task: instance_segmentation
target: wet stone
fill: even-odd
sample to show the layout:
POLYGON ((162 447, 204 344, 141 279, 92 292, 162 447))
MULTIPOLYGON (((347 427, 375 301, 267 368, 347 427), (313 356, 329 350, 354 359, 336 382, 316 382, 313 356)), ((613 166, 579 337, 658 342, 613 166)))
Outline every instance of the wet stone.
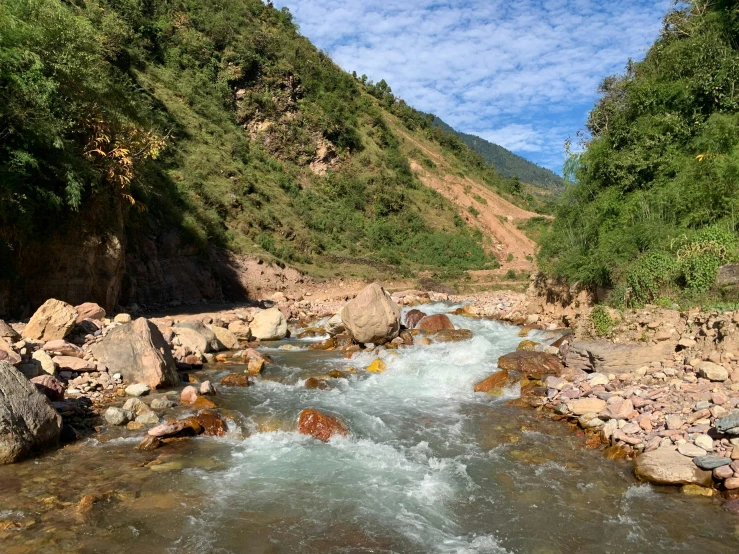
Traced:
POLYGON ((712 470, 719 467, 731 464, 731 459, 725 457, 713 455, 706 455, 693 458, 695 465, 705 470, 712 470))

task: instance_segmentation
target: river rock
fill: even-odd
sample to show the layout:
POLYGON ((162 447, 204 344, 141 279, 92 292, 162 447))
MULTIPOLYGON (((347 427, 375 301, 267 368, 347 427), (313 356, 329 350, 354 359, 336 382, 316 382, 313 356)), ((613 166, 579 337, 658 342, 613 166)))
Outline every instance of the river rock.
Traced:
POLYGON ((23 330, 22 334, 23 338, 45 342, 56 339, 62 339, 71 331, 75 324, 77 319, 77 312, 73 307, 65 302, 54 299, 49 299, 40 307, 39 307, 23 330))
POLYGON ((237 350, 240 345, 239 340, 234 333, 225 328, 216 326, 211 326, 210 328, 215 335, 218 345, 218 350, 237 350))
POLYGON ((198 398, 198 391, 195 387, 191 386, 186 386, 182 391, 180 396, 180 400, 182 404, 190 405, 194 403, 198 398))
POLYGON ((679 453, 685 456, 692 458, 701 456, 705 456, 707 453, 705 450, 691 443, 687 442, 682 444, 678 445, 677 449, 679 453))
POLYGON ((337 418, 314 409, 307 409, 300 412, 298 423, 299 433, 310 435, 319 440, 326 442, 333 436, 337 434, 343 436, 347 436, 349 432, 346 426, 337 418))
POLYGON ((126 387, 125 390, 126 395, 134 397, 138 397, 148 395, 151 389, 148 384, 142 383, 136 383, 126 387))
POLYGON ((93 363, 77 357, 69 356, 54 356, 53 361, 58 366, 61 371, 66 371, 85 372, 96 371, 96 367, 93 363))
POLYGON ((287 323, 284 316, 280 310, 276 308, 271 308, 256 313, 250 325, 251 333, 254 338, 262 340, 279 340, 287 337, 287 323))
POLYGON ((176 436, 190 436, 197 435, 203 432, 203 428, 194 417, 188 418, 172 422, 164 423, 153 428, 148 431, 149 436, 160 438, 176 436))
POLYGON ((137 423, 145 425, 154 425, 159 423, 159 417, 156 413, 151 410, 146 410, 136 416, 135 421, 137 423))
POLYGON ((163 386, 176 386, 179 382, 179 376, 170 350, 161 333, 155 325, 144 318, 139 318, 131 324, 119 326, 112 329, 104 336, 103 340, 92 347, 93 355, 114 373, 120 373, 128 383, 145 383, 153 389, 163 386))
POLYGON ((383 288, 377 283, 372 283, 366 287, 342 309, 342 319, 348 332, 356 342, 363 344, 371 343, 376 344, 383 344, 398 336, 400 329, 400 314, 399 307, 386 294, 383 288))
POLYGON ((427 316, 427 314, 420 310, 416 309, 412 309, 405 314, 405 326, 409 329, 415 329, 419 322, 427 316))
POLYGON ((193 329, 182 327, 184 328, 173 328, 178 343, 186 348, 187 351, 197 353, 197 363, 201 362, 199 355, 213 350, 207 339, 202 335, 193 329))
POLYGON ((719 467, 731 464, 731 459, 725 457, 714 455, 710 455, 701 456, 693 458, 695 465, 702 469, 707 470, 712 470, 719 467))
POLYGON ((209 380, 201 382, 200 386, 199 391, 201 395, 215 395, 217 392, 215 388, 209 380))
POLYGON ((387 370, 387 364, 383 360, 379 359, 374 359, 369 365, 366 370, 371 373, 381 373, 387 370))
POLYGON ((0 319, 0 338, 8 339, 9 342, 15 342, 20 339, 20 335, 9 325, 5 321, 0 319))
POLYGON ((228 330, 240 341, 249 342, 252 338, 251 331, 249 325, 243 321, 239 320, 235 320, 228 325, 228 330))
POLYGON ((704 450, 708 452, 713 451, 713 439, 709 435, 701 434, 694 437, 694 441, 695 445, 704 450))
POLYGON ((225 436, 228 430, 227 424, 219 414, 211 410, 203 410, 195 416, 197 421, 203 430, 203 434, 207 436, 225 436))
POLYGON ((118 313, 114 318, 114 322, 119 324, 121 325, 125 325, 131 322, 132 318, 130 314, 124 313, 118 313))
POLYGON ((63 384, 57 379, 51 375, 45 374, 32 378, 31 381, 37 388, 42 393, 52 402, 63 401, 64 399, 65 392, 63 384))
POLYGON ((77 316, 76 323, 80 323, 86 319, 97 320, 99 321, 104 319, 106 315, 106 311, 102 307, 95 303, 91 302, 87 302, 74 307, 78 315, 77 316))
POLYGON ((508 371, 502 370, 493 374, 484 380, 476 384, 474 388, 474 392, 481 392, 488 393, 496 389, 502 388, 508 383, 509 375, 508 371))
POLYGON ((25 378, 17 369, 7 362, 0 362, 0 435, 0 465, 21 460, 33 453, 55 446, 59 441, 62 425, 62 418, 54 409, 46 396, 39 391, 36 386, 25 378))
POLYGON ((568 403, 568 408, 574 415, 581 416, 589 413, 598 414, 606 407, 606 402, 597 398, 581 398, 568 403))
POLYGON ((525 351, 529 352, 535 350, 539 343, 529 340, 523 340, 517 345, 516 351, 525 351))
POLYGON ((45 350, 40 349, 36 351, 32 354, 32 359, 36 361, 44 372, 50 375, 55 375, 58 368, 57 364, 45 350))
POLYGON ((725 433, 732 435, 739 435, 739 412, 734 412, 734 413, 716 420, 715 425, 716 429, 720 432, 725 433))
POLYGON ((455 328, 448 316, 441 314, 436 314, 434 315, 427 316, 421 319, 416 326, 418 329, 431 332, 435 332, 447 329, 450 330, 454 330, 455 328))
POLYGON ((697 368, 699 375, 712 381, 722 382, 727 380, 729 376, 727 369, 720 365, 709 361, 704 361, 699 364, 697 368))
POLYGON ((176 406, 175 402, 167 398, 154 398, 151 402, 150 409, 167 409, 176 406))
POLYGON ((150 412, 151 410, 141 399, 136 397, 132 397, 127 400, 122 407, 123 409, 132 412, 136 416, 146 412, 150 412))
POLYGON ((226 386, 237 386, 244 387, 249 386, 248 378, 245 373, 237 374, 236 373, 227 375, 221 379, 220 384, 226 386))
POLYGON ((720 480, 724 480, 733 477, 734 473, 733 469, 727 465, 723 465, 718 467, 713 470, 713 475, 715 479, 720 480))
POLYGON ((538 379, 542 379, 547 375, 561 376, 564 367, 556 356, 548 353, 540 352, 512 352, 499 358, 497 364, 500 369, 511 371, 517 371, 531 377, 538 379))
POLYGON ((0 360, 4 360, 14 365, 19 364, 22 360, 20 354, 18 354, 6 340, 7 339, 0 338, 0 360))
POLYGON ((338 335, 342 333, 346 330, 342 317, 342 309, 329 319, 325 326, 325 329, 328 334, 332 336, 338 335))
POLYGON ((60 355, 83 358, 84 354, 83 350, 78 346, 61 339, 46 342, 43 347, 43 351, 51 352, 60 355))
POLYGON ((158 437, 147 435, 142 440, 136 447, 136 449, 145 451, 149 451, 154 450, 160 447, 164 444, 158 437))
POLYGON ((636 476, 643 480, 659 484, 672 485, 680 485, 693 484, 703 486, 712 486, 712 473, 696 467, 691 458, 684 456, 676 451, 663 448, 640 454, 636 459, 634 465, 636 476))
POLYGON ((135 414, 131 411, 116 407, 109 407, 104 414, 105 421, 110 425, 118 426, 127 424, 127 423, 135 418, 135 414))

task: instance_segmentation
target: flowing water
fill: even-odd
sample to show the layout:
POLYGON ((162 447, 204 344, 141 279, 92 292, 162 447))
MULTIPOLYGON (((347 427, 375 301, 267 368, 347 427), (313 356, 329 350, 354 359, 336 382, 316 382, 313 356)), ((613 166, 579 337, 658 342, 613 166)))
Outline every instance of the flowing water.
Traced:
MULTIPOLYGON (((213 553, 557 553, 686 552, 736 553, 739 548, 739 519, 723 510, 719 501, 636 483, 629 463, 606 460, 599 451, 587 450, 566 425, 539 418, 534 410, 506 406, 506 400, 518 395, 514 388, 499 398, 471 393, 474 383, 495 371, 497 356, 516 349, 518 328, 490 321, 451 317, 456 326, 473 329, 473 340, 382 352, 389 369, 380 375, 361 371, 373 358, 368 354, 350 361, 335 352, 307 351, 308 341, 288 340, 265 349, 276 361, 251 388, 222 388, 216 402, 232 419, 233 430, 225 439, 199 438, 147 453, 133 450, 142 433, 99 441, 89 440, 33 461, 0 468, 0 519, 15 523, 0 534, 0 552, 213 553), (348 424, 352 437, 336 437, 326 444, 296 433, 297 414, 308 406, 336 415, 348 424), (332 390, 305 390, 303 380, 350 365, 360 369, 346 379, 332 379, 332 390), (89 512, 80 512, 77 505, 83 494, 94 494, 97 501, 89 512)), ((428 313, 443 313, 451 307, 441 304, 424 307, 428 313)), ((204 371, 213 381, 229 371, 204 371)))

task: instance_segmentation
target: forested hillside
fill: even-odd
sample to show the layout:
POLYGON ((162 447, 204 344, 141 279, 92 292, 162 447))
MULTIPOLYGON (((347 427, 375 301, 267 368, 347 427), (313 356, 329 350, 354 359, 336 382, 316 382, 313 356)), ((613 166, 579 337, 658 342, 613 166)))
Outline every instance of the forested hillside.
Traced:
POLYGON ((395 128, 437 144, 468 173, 495 190, 507 192, 508 183, 459 140, 431 126, 433 117, 416 111, 394 96, 383 80, 377 84, 346 74, 298 32, 290 13, 253 0, 151 2, 144 0, 6 0, 0 4, 0 262, 0 278, 16 279, 26 252, 42 252, 48 239, 74 233, 105 237, 122 221, 130 244, 134 231, 153 236, 168 228, 176 229, 184 241, 201 249, 214 245, 239 253, 259 253, 309 270, 332 256, 388 262, 402 271, 449 266, 458 270, 496 266, 495 258, 484 251, 480 232, 468 229, 453 206, 440 195, 422 186, 410 169, 407 153, 395 128))
POLYGON ((517 177, 521 181, 558 192, 564 188, 565 182, 562 178, 550 170, 542 167, 510 151, 499 145, 490 142, 478 136, 456 131, 437 116, 432 123, 448 132, 456 134, 466 145, 479 154, 488 163, 494 166, 497 172, 504 177, 511 178, 517 177))
POLYGON ((600 85, 601 98, 590 114, 587 125, 589 136, 582 153, 571 158, 567 166, 577 182, 560 201, 552 234, 545 240, 539 258, 549 272, 576 281, 612 288, 611 301, 617 305, 641 305, 647 302, 694 302, 718 292, 712 289, 720 265, 738 259, 737 225, 739 210, 739 64, 739 12, 734 1, 682 3, 666 16, 663 31, 642 62, 628 64, 625 74, 607 79, 600 85))

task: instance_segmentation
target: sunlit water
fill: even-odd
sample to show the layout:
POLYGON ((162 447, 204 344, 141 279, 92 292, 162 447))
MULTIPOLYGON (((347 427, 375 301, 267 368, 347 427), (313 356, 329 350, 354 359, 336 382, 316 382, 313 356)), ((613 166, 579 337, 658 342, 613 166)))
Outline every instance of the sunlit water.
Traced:
MULTIPOLYGON (((103 442, 89 441, 34 461, 0 469, 0 520, 23 517, 36 522, 31 528, 0 533, 0 552, 18 552, 325 553, 509 553, 736 552, 739 547, 739 519, 724 511, 718 501, 636 484, 628 463, 605 460, 599 451, 587 450, 566 425, 537 418, 536 411, 506 406, 505 402, 519 393, 514 387, 501 399, 471 392, 475 383, 496 370, 497 356, 516 349, 518 329, 498 323, 452 316, 455 325, 473 330, 473 340, 383 352, 389 370, 377 375, 361 371, 374 357, 367 354, 348 361, 337 353, 306 350, 311 341, 289 340, 265 348, 276 362, 250 388, 222 388, 216 402, 233 419, 229 438, 201 438, 148 453, 132 450, 140 435, 103 442), (336 437, 326 444, 296 433, 298 412, 309 407, 335 414, 351 428, 351 438, 336 437), (303 380, 349 366, 359 369, 347 379, 332 379, 332 390, 307 390, 303 380), (110 492, 85 518, 75 512, 81 494, 110 492), (300 350, 278 349, 284 343, 300 350)), ((426 312, 449 312, 449 305, 424 306, 426 312)), ((229 371, 204 371, 213 381, 229 371)))

